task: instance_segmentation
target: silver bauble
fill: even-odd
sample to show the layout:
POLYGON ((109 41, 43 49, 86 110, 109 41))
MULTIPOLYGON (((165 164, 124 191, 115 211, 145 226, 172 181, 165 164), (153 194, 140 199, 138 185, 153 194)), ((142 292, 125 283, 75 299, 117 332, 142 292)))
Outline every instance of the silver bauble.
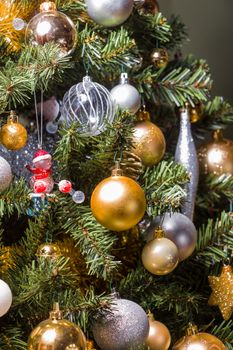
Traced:
POLYGON ((94 321, 92 329, 95 341, 102 350, 129 350, 133 349, 135 350, 142 346, 147 338, 149 333, 149 323, 148 318, 144 310, 136 303, 125 299, 116 299, 109 310, 105 314, 94 321))
POLYGON ((122 73, 121 76, 120 80, 120 84, 114 87, 110 92, 113 100, 118 107, 122 110, 126 110, 131 113, 134 114, 138 111, 141 105, 141 98, 139 93, 137 89, 133 86, 128 83, 128 76, 126 73, 122 73))
POLYGON ((9 164, 4 158, 0 156, 0 192, 1 192, 7 189, 9 186, 12 180, 12 175, 11 168, 9 164))
POLYGON ((93 82, 89 76, 85 76, 82 82, 72 86, 66 93, 63 98, 61 112, 63 119, 68 126, 77 121, 79 125, 77 132, 86 136, 97 135, 104 131, 107 124, 113 122, 115 110, 114 108, 114 104, 109 91, 103 86, 97 83, 93 82))
POLYGON ((191 220, 193 220, 194 211, 196 196, 197 189, 199 177, 199 167, 197 154, 195 144, 192 136, 190 120, 189 112, 188 108, 182 108, 180 111, 180 130, 175 153, 175 159, 178 163, 183 165, 186 169, 190 175, 190 180, 185 187, 187 195, 183 204, 181 208, 181 213, 187 216, 191 220))
POLYGON ((147 242, 151 241, 154 237, 154 233, 155 229, 161 226, 165 233, 165 237, 173 241, 176 245, 178 249, 179 253, 179 257, 180 261, 184 260, 190 256, 193 252, 195 248, 197 240, 197 232, 195 227, 193 223, 189 218, 184 215, 180 213, 166 213, 164 218, 158 216, 153 219, 151 224, 144 234, 144 236, 147 242))
POLYGON ((109 27, 113 27, 122 24, 130 15, 132 13, 134 2, 133 0, 119 0, 115 1, 109 0, 85 0, 87 7, 87 11, 89 16, 97 23, 104 26, 109 27))

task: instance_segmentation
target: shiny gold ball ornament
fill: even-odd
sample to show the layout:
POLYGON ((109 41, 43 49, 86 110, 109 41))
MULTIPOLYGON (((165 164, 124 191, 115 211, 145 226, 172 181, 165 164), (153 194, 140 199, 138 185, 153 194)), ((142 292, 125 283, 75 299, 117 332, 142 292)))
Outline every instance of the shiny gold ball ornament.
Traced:
POLYGON ((0 131, 0 141, 4 147, 5 146, 8 150, 14 150, 14 151, 18 150, 22 148, 26 145, 28 136, 27 131, 24 127, 23 125, 18 122, 18 118, 13 111, 7 119, 7 123, 3 125, 0 131))
POLYGON ((188 334, 176 342, 172 349, 173 350, 227 350, 227 349, 221 341, 216 337, 215 336, 208 333, 198 333, 197 327, 192 325, 188 328, 187 333, 188 334))
POLYGON ((149 326, 150 326, 149 330, 149 334, 145 343, 148 349, 153 350, 168 350, 169 347, 171 342, 171 336, 169 331, 167 327, 162 323, 154 319, 153 313, 152 315, 150 312, 148 316, 149 320, 149 326))
POLYGON ((208 277, 210 286, 212 290, 212 293, 208 302, 209 305, 214 306, 218 306, 224 319, 225 320, 229 320, 233 313, 233 274, 232 267, 228 265, 224 265, 222 269, 221 273, 219 277, 214 276, 210 276, 208 277))
POLYGON ((203 105, 200 103, 199 103, 194 106, 190 106, 189 109, 189 114, 191 123, 195 123, 201 120, 203 115, 203 105))
POLYGON ((201 171, 206 174, 215 174, 213 175, 229 174, 233 175, 233 141, 225 139, 223 137, 221 130, 215 130, 212 135, 212 141, 200 147, 198 151, 198 155, 200 166, 201 171))
POLYGON ((144 110, 141 110, 138 115, 139 121, 135 124, 132 137, 133 146, 132 151, 135 154, 141 159, 143 165, 148 166, 152 166, 156 164, 163 158, 166 148, 166 142, 163 134, 161 130, 154 124, 150 120, 150 113, 144 110))
POLYGON ((59 258, 57 257, 61 256, 61 252, 60 248, 57 244, 53 243, 42 243, 38 248, 36 254, 38 257, 54 259, 59 258))
POLYGON ((171 272, 175 269, 178 264, 179 260, 179 252, 177 246, 171 240, 164 237, 164 232, 160 228, 155 231, 155 238, 144 246, 141 257, 144 267, 151 273, 157 275, 165 275, 171 272))
POLYGON ((56 6, 54 2, 46 1, 40 5, 40 13, 34 16, 29 22, 26 28, 25 35, 25 39, 27 44, 31 44, 33 46, 43 45, 49 42, 54 42, 59 45, 60 49, 59 56, 63 57, 70 54, 74 50, 77 40, 77 32, 74 24, 70 18, 64 14, 56 10, 56 6))
POLYGON ((58 303, 56 303, 52 312, 50 312, 50 318, 40 323, 31 333, 28 340, 27 349, 30 350, 86 350, 86 340, 84 335, 80 328, 76 325, 62 318, 63 317, 62 313, 59 309, 58 303))
POLYGON ((130 178, 122 175, 122 170, 117 166, 112 172, 111 176, 105 179, 97 185, 92 194, 91 199, 91 209, 94 216, 99 223, 110 230, 115 231, 122 231, 130 229, 140 221, 144 215, 146 208, 146 201, 144 191, 137 182, 130 178))
POLYGON ((158 69, 165 68, 167 65, 169 61, 169 57, 167 52, 166 49, 160 48, 155 48, 152 52, 150 56, 151 61, 155 68, 158 69))

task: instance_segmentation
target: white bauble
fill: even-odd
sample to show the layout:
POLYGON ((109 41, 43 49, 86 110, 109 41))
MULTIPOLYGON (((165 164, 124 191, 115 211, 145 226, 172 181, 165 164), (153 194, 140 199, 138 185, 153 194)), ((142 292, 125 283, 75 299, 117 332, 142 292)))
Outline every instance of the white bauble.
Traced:
POLYGON ((9 287, 7 283, 0 279, 0 317, 1 317, 7 313, 12 303, 12 293, 10 288, 9 287))
POLYGON ((87 7, 87 11, 90 17, 97 23, 107 27, 113 27, 121 24, 126 21, 132 12, 134 3, 134 0, 114 0, 116 1, 110 0, 85 0, 87 7))
POLYGON ((116 86, 110 91, 112 99, 117 106, 122 110, 126 110, 133 114, 135 114, 139 109, 141 105, 141 99, 140 95, 138 91, 135 87, 128 83, 128 76, 126 73, 122 73, 121 76, 120 80, 120 84, 116 86))
POLYGON ((0 193, 8 188, 12 180, 12 175, 11 168, 9 164, 4 158, 0 156, 0 193))

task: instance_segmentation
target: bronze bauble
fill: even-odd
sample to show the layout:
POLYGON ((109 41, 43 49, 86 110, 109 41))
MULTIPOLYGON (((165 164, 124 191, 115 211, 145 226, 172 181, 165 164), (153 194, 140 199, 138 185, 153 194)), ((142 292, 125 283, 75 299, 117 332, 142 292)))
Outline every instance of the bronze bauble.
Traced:
POLYGON ((224 140, 220 129, 213 132, 213 140, 210 142, 200 147, 198 151, 198 156, 200 164, 200 168, 203 173, 208 174, 220 175, 223 174, 229 174, 233 175, 233 141, 225 139, 224 140))
POLYGON ((61 252, 60 248, 57 244, 53 243, 42 243, 38 248, 36 254, 37 256, 45 258, 49 258, 54 259, 60 256, 61 256, 61 252))
POLYGON ((168 54, 166 50, 161 48, 157 48, 153 50, 150 56, 151 60, 151 61, 156 68, 159 69, 166 67, 168 63, 169 59, 169 58, 168 54))
POLYGON ((138 9, 140 14, 145 14, 143 15, 149 14, 156 15, 160 10, 158 2, 155 0, 135 0, 136 6, 138 9))
POLYGON ((146 209, 146 201, 144 192, 137 182, 128 177, 119 175, 113 175, 105 179, 97 185, 92 194, 91 199, 91 207, 93 214, 99 223, 110 230, 117 231, 123 231, 131 228, 137 224, 142 218, 146 209))
POLYGON ((23 125, 22 125, 18 122, 17 117, 15 120, 13 115, 11 115, 8 119, 6 124, 3 125, 0 131, 0 142, 9 150, 18 150, 22 148, 26 145, 27 141, 27 136, 28 138, 27 132, 23 125))
POLYGON ((153 319, 153 317, 149 317, 149 326, 150 324, 149 334, 145 344, 150 350, 168 350, 169 347, 171 342, 171 336, 169 331, 167 327, 162 323, 153 319))
POLYGON ((31 19, 26 28, 25 35, 25 39, 27 43, 33 46, 43 45, 49 42, 53 42, 57 44, 60 49, 59 56, 62 57, 72 53, 75 47, 77 39, 77 33, 76 28, 74 24, 70 18, 64 14, 56 10, 56 6, 54 2, 46 1, 40 5, 40 13, 36 15, 31 19))
POLYGON ((156 238, 146 244, 143 249, 142 254, 142 262, 144 266, 147 270, 153 274, 158 275, 165 275, 173 271, 176 267, 179 261, 179 253, 178 249, 175 244, 170 239, 164 238, 156 238))
POLYGON ((196 333, 198 334, 189 335, 185 336, 177 342, 175 344, 172 349, 175 350, 223 350, 227 350, 223 343, 216 337, 210 334, 206 333, 196 333))
POLYGON ((152 166, 156 164, 161 160, 164 155, 166 147, 166 144, 164 136, 161 130, 154 124, 148 120, 144 121, 138 121, 134 127, 133 136, 132 140, 133 144, 132 152, 138 156, 141 160, 143 165, 148 166, 152 166))
POLYGON ((40 323, 31 333, 29 337, 28 342, 27 349, 30 350, 86 350, 86 340, 84 335, 80 328, 76 325, 62 318, 62 314, 58 308, 50 313, 50 318, 40 323))

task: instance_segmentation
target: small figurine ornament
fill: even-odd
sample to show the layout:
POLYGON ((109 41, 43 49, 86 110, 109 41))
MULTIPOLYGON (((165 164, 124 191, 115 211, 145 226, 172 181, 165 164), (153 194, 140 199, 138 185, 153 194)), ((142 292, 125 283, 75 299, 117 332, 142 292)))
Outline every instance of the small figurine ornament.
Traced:
POLYGON ((26 165, 26 167, 30 172, 34 174, 32 177, 30 182, 35 194, 36 193, 38 194, 41 193, 51 193, 53 189, 54 185, 54 182, 52 178, 52 172, 51 168, 52 164, 52 159, 51 155, 47 152, 41 149, 42 150, 39 150, 34 154, 33 163, 34 166, 32 168, 30 165, 26 165))

